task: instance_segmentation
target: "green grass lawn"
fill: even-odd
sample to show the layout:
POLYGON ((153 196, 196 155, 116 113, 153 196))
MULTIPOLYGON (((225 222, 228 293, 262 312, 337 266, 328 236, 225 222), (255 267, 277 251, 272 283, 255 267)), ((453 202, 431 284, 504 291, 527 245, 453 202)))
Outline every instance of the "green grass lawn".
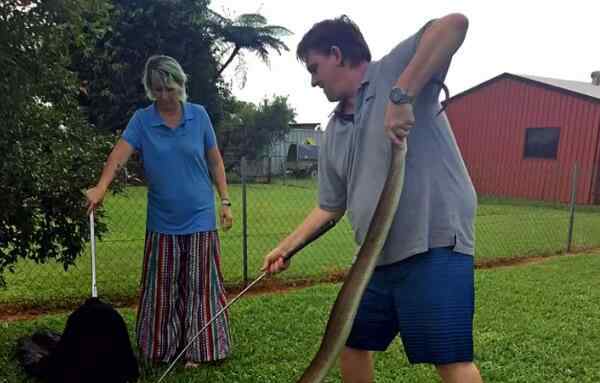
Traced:
MULTIPOLYGON (((583 255, 574 257, 565 257, 534 265, 476 271, 477 304, 474 333, 476 361, 486 382, 519 382, 536 383, 557 382, 590 383, 600 381, 600 315, 600 255, 583 255)), ((234 353, 228 361, 220 366, 203 367, 194 371, 176 369, 169 382, 295 382, 318 348, 327 316, 340 285, 317 286, 284 294, 245 297, 231 308, 231 322, 235 345, 234 353)), ((12 352, 16 339, 41 327, 62 331, 67 315, 49 315, 32 321, 0 322, 0 382, 28 382, 17 366, 12 352)), ((399 340, 387 351, 376 355, 377 382, 435 382, 437 378, 431 366, 409 366, 399 340)), ((143 382, 154 382, 162 370, 145 370, 143 382)), ((133 310, 121 310, 131 330, 134 323, 133 310)), ((333 369, 326 382, 340 382, 338 371, 333 369)))
MULTIPOLYGON (((569 217, 567 208, 549 204, 491 199, 481 199, 476 222, 477 258, 482 260, 509 257, 549 254, 565 251, 569 217)), ((145 223, 145 189, 141 187, 129 187, 125 193, 107 198, 105 205, 109 232, 98 244, 98 287, 100 295, 115 301, 130 299, 136 295, 140 275, 145 223)), ((248 276, 251 280, 256 276, 264 255, 298 224, 316 203, 316 187, 310 180, 285 184, 252 184, 247 188, 248 214, 248 276)), ((17 263, 15 274, 7 273, 8 290, 0 290, 0 304, 20 305, 24 307, 63 307, 77 303, 90 294, 90 278, 89 253, 80 258, 75 267, 66 272, 57 264, 38 265, 30 262, 17 263)), ((344 218, 335 229, 304 250, 293 260, 294 266, 280 278, 295 279, 324 277, 333 271, 348 268, 355 250, 350 226, 344 218)), ((242 222, 242 191, 240 185, 230 185, 235 219, 234 227, 228 232, 220 232, 222 248, 222 268, 226 284, 237 284, 243 279, 242 222)), ((600 247, 600 209, 586 208, 577 210, 574 234, 574 244, 579 247, 600 247)))

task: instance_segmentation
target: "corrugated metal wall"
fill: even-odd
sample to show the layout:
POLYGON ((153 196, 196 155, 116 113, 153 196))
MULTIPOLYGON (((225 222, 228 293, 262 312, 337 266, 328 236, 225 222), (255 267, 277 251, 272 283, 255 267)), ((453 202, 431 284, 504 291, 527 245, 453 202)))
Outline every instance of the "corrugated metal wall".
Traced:
POLYGON ((600 104, 562 92, 509 78, 503 78, 450 101, 447 110, 456 138, 478 193, 485 195, 493 195, 540 200, 568 202, 570 198, 572 168, 577 160, 580 168, 577 199, 578 203, 593 203, 597 182, 598 163, 600 156, 599 138, 600 118, 600 104), (536 127, 560 127, 560 135, 557 159, 524 159, 525 129, 536 127))

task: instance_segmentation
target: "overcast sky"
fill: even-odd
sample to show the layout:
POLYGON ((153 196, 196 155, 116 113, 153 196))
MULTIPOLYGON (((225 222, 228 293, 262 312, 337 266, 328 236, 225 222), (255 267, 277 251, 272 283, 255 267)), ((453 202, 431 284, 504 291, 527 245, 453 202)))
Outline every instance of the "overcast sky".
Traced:
POLYGON ((270 24, 282 25, 295 33, 284 40, 291 49, 280 56, 272 54, 270 68, 252 55, 246 55, 247 79, 245 86, 240 89, 241 81, 234 76, 234 63, 224 75, 232 84, 232 90, 239 99, 254 102, 273 95, 288 95, 291 105, 297 110, 297 122, 324 122, 334 105, 329 103, 319 88, 311 88, 308 72, 295 58, 295 49, 302 36, 315 22, 343 14, 350 16, 360 27, 369 45, 374 59, 379 59, 398 43, 418 30, 427 20, 453 12, 463 12, 471 21, 465 42, 455 56, 446 81, 453 95, 504 72, 589 82, 591 71, 600 70, 600 0, 545 1, 523 0, 486 1, 482 0, 352 1, 324 0, 213 0, 210 7, 231 17, 244 13, 258 12, 265 16, 270 24))

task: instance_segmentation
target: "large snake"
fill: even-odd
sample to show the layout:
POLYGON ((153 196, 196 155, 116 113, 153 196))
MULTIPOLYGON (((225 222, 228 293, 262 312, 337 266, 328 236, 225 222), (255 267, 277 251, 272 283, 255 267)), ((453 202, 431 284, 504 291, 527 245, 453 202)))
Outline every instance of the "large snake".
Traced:
POLYGON ((392 151, 390 168, 374 214, 363 243, 358 250, 355 261, 347 275, 332 309, 319 350, 301 377, 298 383, 313 383, 322 382, 344 346, 351 329, 363 293, 373 273, 379 255, 382 251, 398 205, 404 182, 406 143, 402 146, 392 144, 392 151))

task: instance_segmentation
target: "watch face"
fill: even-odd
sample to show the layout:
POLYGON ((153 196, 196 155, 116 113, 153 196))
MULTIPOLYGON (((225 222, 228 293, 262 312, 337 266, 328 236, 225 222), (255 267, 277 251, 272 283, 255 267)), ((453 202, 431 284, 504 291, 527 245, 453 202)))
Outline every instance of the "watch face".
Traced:
POLYGON ((392 103, 400 105, 401 104, 412 104, 414 100, 414 97, 408 95, 402 88, 396 87, 391 90, 389 98, 392 103))
POLYGON ((393 88, 390 94, 390 99, 392 102, 396 104, 405 103, 409 102, 408 98, 404 92, 399 88, 393 88))

